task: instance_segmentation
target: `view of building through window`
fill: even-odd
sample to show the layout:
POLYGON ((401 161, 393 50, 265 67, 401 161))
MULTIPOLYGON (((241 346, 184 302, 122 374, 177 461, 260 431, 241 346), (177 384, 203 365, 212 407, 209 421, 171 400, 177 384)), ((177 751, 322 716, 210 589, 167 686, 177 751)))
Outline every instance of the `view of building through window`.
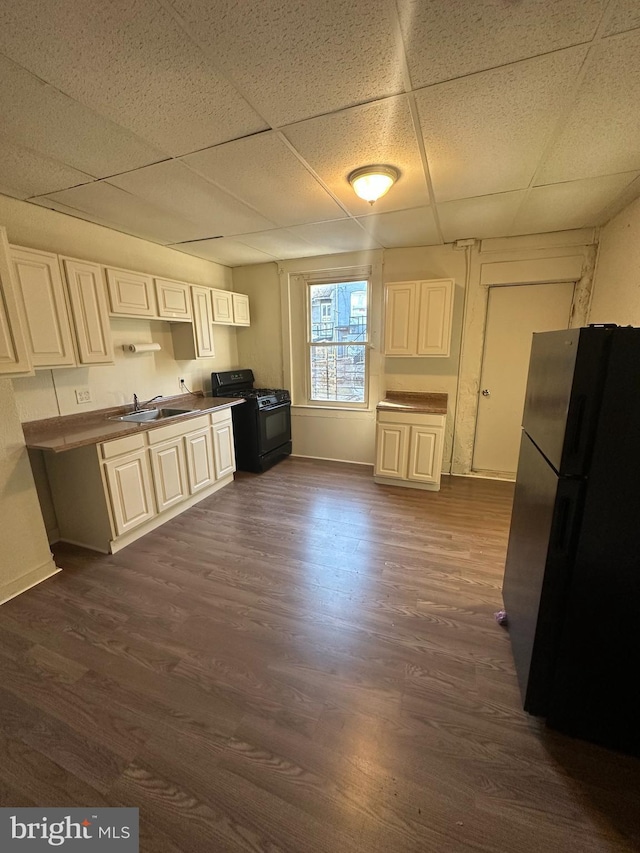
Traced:
POLYGON ((363 403, 366 399, 366 389, 368 326, 367 322, 368 282, 364 280, 309 285, 309 316, 310 320, 309 341, 310 399, 316 401, 363 403))

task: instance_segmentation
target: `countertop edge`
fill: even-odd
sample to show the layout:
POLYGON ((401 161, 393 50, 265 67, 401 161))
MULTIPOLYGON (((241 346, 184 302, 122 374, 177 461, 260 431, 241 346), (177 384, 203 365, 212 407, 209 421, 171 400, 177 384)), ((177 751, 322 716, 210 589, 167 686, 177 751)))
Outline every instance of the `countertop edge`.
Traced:
POLYGON ((447 415, 448 407, 448 394, 440 392, 395 392, 389 391, 384 399, 380 400, 376 406, 376 411, 386 411, 398 413, 415 413, 441 415, 447 415))
POLYGON ((65 416, 39 421, 32 421, 22 424, 27 449, 56 453, 61 453, 86 446, 95 445, 133 435, 144 433, 174 423, 188 422, 196 417, 244 403, 244 399, 230 398, 200 398, 213 404, 195 408, 190 412, 177 417, 155 421, 137 423, 113 421, 109 420, 109 415, 102 413, 114 411, 110 409, 96 410, 92 414, 96 417, 87 416, 84 425, 72 428, 64 435, 64 423, 59 424, 59 430, 55 429, 56 422, 63 421, 65 416), (100 432, 100 425, 108 421, 111 429, 103 433, 100 432), (90 431, 95 431, 93 435, 85 435, 90 431), (53 433, 46 437, 46 431, 53 433))

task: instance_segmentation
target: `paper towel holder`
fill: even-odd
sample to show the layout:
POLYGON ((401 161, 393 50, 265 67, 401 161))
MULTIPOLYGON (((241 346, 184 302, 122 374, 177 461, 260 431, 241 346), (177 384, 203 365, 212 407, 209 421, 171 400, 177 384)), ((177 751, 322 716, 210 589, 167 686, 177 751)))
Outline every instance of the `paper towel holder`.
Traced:
POLYGON ((131 353, 139 353, 156 352, 161 350, 161 345, 158 343, 153 343, 145 342, 143 343, 135 343, 123 344, 123 351, 131 353))

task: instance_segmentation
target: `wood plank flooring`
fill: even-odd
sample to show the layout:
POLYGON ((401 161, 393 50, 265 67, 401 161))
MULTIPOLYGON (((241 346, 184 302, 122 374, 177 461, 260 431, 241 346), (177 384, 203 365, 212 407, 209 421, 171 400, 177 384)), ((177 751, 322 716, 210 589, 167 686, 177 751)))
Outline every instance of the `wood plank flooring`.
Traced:
POLYGON ((54 549, 62 573, 0 608, 0 806, 137 806, 141 813, 141 850, 150 853, 220 853, 246 851, 301 853, 452 853, 472 851, 628 851, 640 849, 640 762, 554 733, 522 711, 507 634, 492 618, 502 604, 500 591, 513 487, 504 482, 444 477, 440 494, 374 485, 370 469, 289 459, 262 475, 239 474, 235 483, 114 556, 103 556, 62 544, 54 549))

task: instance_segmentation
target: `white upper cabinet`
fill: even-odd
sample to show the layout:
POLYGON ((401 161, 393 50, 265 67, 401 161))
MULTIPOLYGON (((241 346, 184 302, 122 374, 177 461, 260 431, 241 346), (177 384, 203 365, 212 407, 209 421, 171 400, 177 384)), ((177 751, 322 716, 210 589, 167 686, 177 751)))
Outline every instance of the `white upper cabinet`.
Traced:
POLYGON ((154 278, 155 282, 158 311, 158 316, 164 319, 179 321, 191 321, 192 317, 190 294, 190 287, 187 283, 158 278, 154 278))
POLYGON ((241 325, 246 326, 250 325, 249 300, 247 295, 212 288, 211 293, 213 312, 213 323, 232 325, 241 325))
POLYGON ((118 269, 106 268, 106 273, 109 297, 110 309, 112 314, 134 317, 152 317, 157 315, 154 285, 151 276, 145 274, 118 269))
POLYGON ((17 296, 14 288, 6 230, 0 226, 0 374, 9 374, 22 375, 32 373, 32 369, 25 337, 21 322, 17 296))
POLYGON ((417 316, 415 308, 416 300, 416 282, 404 282, 387 285, 385 289, 385 355, 414 356, 417 343, 417 316))
POLYGON ((454 283, 452 279, 428 280, 390 283, 385 286, 385 356, 425 356, 448 357, 450 353, 454 283))
POLYGON ((211 292, 213 315, 213 322, 215 323, 232 325, 234 321, 233 314, 232 292, 214 289, 211 292))
POLYGON ((174 351, 175 360, 191 360, 201 358, 212 358, 215 354, 213 335, 213 322, 211 289, 206 287, 190 286, 193 316, 192 324, 172 324, 171 328, 174 351))
POLYGON ((67 282, 78 348, 79 363, 87 364, 114 363, 113 350, 104 282, 100 265, 93 263, 70 258, 61 258, 67 282))
POLYGON ((250 322, 249 299, 247 295, 238 293, 232 293, 233 311, 233 319, 234 325, 250 326, 250 322))
POLYGON ((212 325, 213 320, 212 311, 212 305, 210 293, 210 289, 199 287, 192 287, 194 335, 196 346, 196 358, 213 357, 215 353, 213 338, 212 325))
POLYGON ((27 345, 34 369, 71 366, 76 365, 76 360, 68 305, 57 255, 17 246, 10 246, 10 253, 27 345))

